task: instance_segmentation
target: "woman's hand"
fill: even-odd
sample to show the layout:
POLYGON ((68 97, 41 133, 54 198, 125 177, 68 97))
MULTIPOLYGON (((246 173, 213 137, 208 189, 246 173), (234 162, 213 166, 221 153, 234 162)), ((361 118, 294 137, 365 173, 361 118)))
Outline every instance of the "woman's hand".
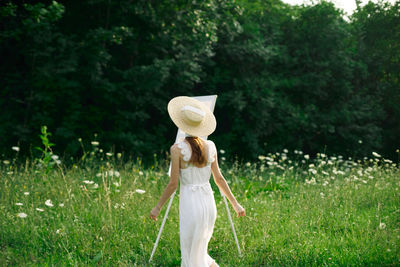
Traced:
POLYGON ((235 210, 237 214, 237 217, 245 216, 245 210, 238 202, 234 207, 235 210))
POLYGON ((156 206, 157 207, 154 207, 150 213, 150 218, 154 220, 155 221, 157 221, 157 218, 156 218, 159 214, 160 213, 160 209, 156 206))

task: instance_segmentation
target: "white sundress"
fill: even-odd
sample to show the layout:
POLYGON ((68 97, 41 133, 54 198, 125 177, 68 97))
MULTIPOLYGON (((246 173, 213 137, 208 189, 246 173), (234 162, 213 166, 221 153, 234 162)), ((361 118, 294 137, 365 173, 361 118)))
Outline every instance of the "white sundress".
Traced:
MULTIPOLYGON (((214 160, 216 149, 215 145, 212 141, 203 139, 208 146, 208 158, 207 165, 201 168, 191 165, 186 168, 180 170, 179 224, 181 256, 181 267, 209 267, 215 260, 208 255, 208 244, 212 235, 217 213, 214 195, 209 181, 211 174, 211 164, 214 160)), ((191 159, 191 152, 190 145, 183 140, 177 144, 183 156, 183 160, 187 162, 191 159)))

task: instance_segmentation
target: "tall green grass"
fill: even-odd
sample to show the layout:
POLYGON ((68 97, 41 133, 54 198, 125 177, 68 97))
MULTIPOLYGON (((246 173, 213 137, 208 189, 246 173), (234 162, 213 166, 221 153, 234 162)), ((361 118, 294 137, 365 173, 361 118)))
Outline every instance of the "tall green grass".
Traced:
MULTIPOLYGON (((246 210, 247 217, 233 218, 242 253, 239 257, 224 205, 218 189, 212 181, 218 213, 213 236, 209 244, 209 254, 222 266, 400 266, 400 172, 398 165, 377 155, 358 161, 319 154, 316 159, 311 160, 300 151, 285 152, 259 156, 259 161, 252 163, 220 162, 223 173, 237 199, 246 210)), ((47 155, 50 159, 45 167, 34 160, 19 164, 12 160, 2 160, 0 171, 0 265, 32 265, 36 266, 51 265, 162 266, 180 266, 178 190, 152 263, 148 261, 166 209, 165 204, 156 223, 149 218, 149 213, 156 203, 169 179, 167 175, 168 162, 155 159, 153 166, 144 168, 140 159, 123 161, 121 155, 106 154, 94 143, 93 148, 68 169, 55 155, 47 155)), ((231 207, 231 215, 236 215, 231 207)))

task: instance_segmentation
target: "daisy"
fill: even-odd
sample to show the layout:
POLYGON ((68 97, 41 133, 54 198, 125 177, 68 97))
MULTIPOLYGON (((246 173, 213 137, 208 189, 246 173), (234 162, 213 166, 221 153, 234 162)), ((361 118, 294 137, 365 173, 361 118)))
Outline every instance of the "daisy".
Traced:
POLYGON ((50 199, 49 199, 45 201, 45 205, 50 206, 48 207, 53 207, 53 205, 50 199))

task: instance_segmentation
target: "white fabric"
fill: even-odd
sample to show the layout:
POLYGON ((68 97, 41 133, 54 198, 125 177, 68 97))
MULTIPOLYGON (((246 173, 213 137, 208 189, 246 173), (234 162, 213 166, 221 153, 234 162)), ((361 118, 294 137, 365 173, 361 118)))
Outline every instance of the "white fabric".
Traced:
MULTIPOLYGON (((181 149, 181 153, 183 156, 183 160, 185 161, 189 161, 191 157, 191 151, 190 146, 187 142, 183 141, 182 141, 178 143, 178 147, 181 149)), ((208 163, 210 163, 214 162, 215 158, 216 148, 214 143, 210 140, 206 140, 202 139, 204 141, 208 144, 208 163)))
POLYGON ((202 110, 189 105, 186 105, 182 107, 181 110, 182 111, 191 111, 203 117, 205 116, 205 112, 202 110))
MULTIPOLYGON (((211 141, 206 141, 208 148, 208 160, 207 165, 201 168, 190 165, 186 168, 180 170, 179 218, 179 223, 181 254, 181 267, 209 267, 214 261, 208 254, 208 244, 212 235, 217 213, 214 197, 214 193, 209 182, 211 174, 211 166, 216 150, 214 143, 211 141)), ((184 141, 177 144, 181 149, 184 161, 188 161, 191 156, 190 146, 184 141)))

